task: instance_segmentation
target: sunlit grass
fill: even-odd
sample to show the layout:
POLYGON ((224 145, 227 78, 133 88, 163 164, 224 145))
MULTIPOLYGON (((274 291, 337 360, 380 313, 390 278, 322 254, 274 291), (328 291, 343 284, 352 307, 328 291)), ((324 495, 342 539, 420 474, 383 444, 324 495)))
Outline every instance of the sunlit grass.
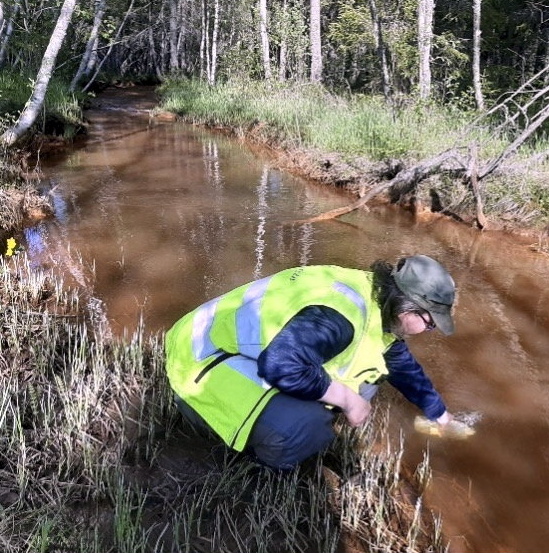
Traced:
MULTIPOLYGON (((367 551, 438 551, 443 551, 440 529, 426 523, 420 494, 412 503, 402 501, 400 467, 402 444, 389 446, 384 415, 361 432, 343 426, 337 440, 325 456, 287 474, 278 474, 203 438, 202 446, 217 448, 218 455, 206 457, 193 471, 174 462, 164 450, 174 444, 192 458, 197 439, 177 414, 164 373, 162 335, 147 336, 143 327, 126 339, 110 339, 94 327, 85 307, 90 304, 89 291, 70 289, 52 273, 31 268, 23 252, 9 259, 0 257, 0 314, 3 322, 0 338, 0 372, 3 384, 0 394, 0 446, 3 454, 0 476, 0 543, 4 553, 29 553, 57 551, 76 553, 155 553, 208 551, 285 553, 304 551, 335 552, 347 535, 367 551)), ((426 485, 424 469, 417 485, 422 488, 426 485)))
POLYGON ((236 127, 244 131, 251 126, 259 126, 266 137, 272 136, 289 144, 305 146, 345 154, 369 157, 374 160, 400 157, 409 158, 426 157, 454 147, 466 146, 467 141, 476 140, 483 145, 486 155, 498 146, 485 131, 478 129, 463 136, 463 130, 473 119, 473 113, 460 112, 434 105, 420 105, 410 102, 389 104, 381 98, 358 95, 347 97, 333 95, 322 87, 308 84, 268 84, 249 81, 227 82, 210 88, 204 83, 191 80, 168 81, 161 87, 162 107, 180 114, 187 119, 208 124, 236 127))
MULTIPOLYGON (((49 83, 43 108, 36 122, 36 128, 41 131, 45 129, 49 121, 57 120, 60 127, 64 127, 64 138, 71 138, 74 132, 74 128, 82 125, 83 118, 82 111, 83 95, 69 92, 67 84, 54 76, 49 83)), ((0 74, 0 131, 6 128, 6 126, 14 122, 31 96, 33 88, 33 76, 13 72, 4 68, 0 74)))

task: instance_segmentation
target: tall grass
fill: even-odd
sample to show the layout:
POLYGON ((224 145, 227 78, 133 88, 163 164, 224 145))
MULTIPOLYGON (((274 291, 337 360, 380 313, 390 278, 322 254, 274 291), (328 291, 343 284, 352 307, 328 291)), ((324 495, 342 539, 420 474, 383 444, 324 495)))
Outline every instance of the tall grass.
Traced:
POLYGON ((205 437, 199 437, 183 424, 174 407, 163 368, 162 335, 147 336, 144 327, 128 338, 111 339, 94 327, 85 307, 90 299, 80 290, 70 290, 55 274, 31 269, 23 253, 11 259, 0 258, 0 373, 3 384, 0 394, 0 548, 5 553, 67 552, 73 553, 264 552, 335 552, 347 538, 368 552, 404 550, 414 553, 444 550, 438 528, 426 523, 420 495, 411 501, 402 501, 400 468, 401 445, 389 446, 383 417, 360 432, 343 428, 327 455, 284 475, 256 465, 244 455, 234 453, 205 437))
MULTIPOLYGON (((429 104, 418 104, 407 102, 389 104, 379 97, 353 95, 348 97, 333 95, 321 86, 306 84, 270 84, 248 81, 231 81, 211 87, 204 83, 192 80, 167 81, 160 89, 163 108, 180 114, 188 120, 214 125, 220 125, 245 130, 252 126, 260 126, 263 133, 289 144, 316 148, 348 155, 367 156, 373 160, 392 158, 419 158, 433 155, 447 149, 465 144, 463 130, 473 119, 473 114, 429 104)), ((486 148, 494 148, 498 145, 480 128, 468 132, 467 141, 475 139, 486 148)))
MULTIPOLYGON (((54 121, 58 122, 59 128, 64 127, 64 138, 72 138, 75 128, 81 126, 83 121, 82 106, 85 98, 82 94, 69 93, 67 83, 53 76, 49 83, 42 112, 38 118, 36 126, 40 131, 50 130, 46 127, 54 121)), ((8 125, 12 124, 22 110, 32 94, 33 76, 13 72, 4 68, 0 74, 0 132, 8 125)))

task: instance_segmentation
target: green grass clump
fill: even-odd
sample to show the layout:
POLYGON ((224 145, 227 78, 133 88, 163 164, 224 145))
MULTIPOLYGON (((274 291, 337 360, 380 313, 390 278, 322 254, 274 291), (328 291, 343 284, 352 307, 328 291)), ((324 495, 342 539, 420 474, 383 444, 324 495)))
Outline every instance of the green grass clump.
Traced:
POLYGON ((335 552, 347 538, 364 551, 444 552, 439 524, 425 524, 421 493, 429 477, 425 466, 417 483, 418 494, 413 502, 402 502, 401 443, 394 449, 388 446, 383 418, 359 432, 345 427, 326 455, 284 475, 256 465, 244 455, 231 452, 210 437, 199 436, 183 423, 174 407, 164 371, 162 335, 147 336, 142 326, 132 337, 112 338, 100 303, 88 290, 72 290, 51 272, 31 269, 24 252, 9 258, 0 257, 0 374, 3 384, 0 394, 0 444, 2 455, 0 478, 0 541, 4 553, 31 553, 53 551, 76 553, 165 553, 183 551, 292 553, 297 552, 335 552))
MULTIPOLYGON (((171 80, 160 86, 163 108, 178 113, 190 121, 245 130, 254 125, 260 127, 265 135, 274 137, 286 144, 317 148, 331 152, 368 157, 374 160, 393 158, 419 158, 429 156, 451 148, 463 141, 460 132, 474 118, 470 112, 459 112, 434 105, 420 105, 405 102, 389 104, 382 98, 357 95, 347 97, 334 95, 319 85, 291 83, 264 83, 252 81, 230 81, 210 87, 205 83, 194 80, 171 80)), ((479 131, 473 136, 484 144, 487 136, 479 131)))
MULTIPOLYGON (((82 105, 84 97, 68 91, 67 83, 53 76, 49 83, 43 109, 36 122, 36 129, 47 134, 61 135, 65 138, 71 138, 83 125, 82 105)), ((0 75, 0 125, 0 129, 4 129, 8 124, 12 124, 24 108, 32 93, 33 83, 32 77, 12 72, 4 69, 0 75)))

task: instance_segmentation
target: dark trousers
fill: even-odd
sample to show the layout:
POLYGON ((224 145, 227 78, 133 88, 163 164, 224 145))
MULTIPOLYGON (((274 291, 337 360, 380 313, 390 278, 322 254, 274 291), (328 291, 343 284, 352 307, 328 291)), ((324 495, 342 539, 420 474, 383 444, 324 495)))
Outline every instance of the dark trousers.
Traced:
MULTIPOLYGON (((306 459, 326 449, 330 444, 335 436, 332 426, 333 412, 320 402, 300 400, 282 393, 278 393, 270 400, 253 427, 246 449, 254 454, 261 463, 277 469, 291 469, 306 459)), ((209 428, 206 422, 187 404, 176 395, 176 403, 180 412, 194 425, 200 428, 209 428)))

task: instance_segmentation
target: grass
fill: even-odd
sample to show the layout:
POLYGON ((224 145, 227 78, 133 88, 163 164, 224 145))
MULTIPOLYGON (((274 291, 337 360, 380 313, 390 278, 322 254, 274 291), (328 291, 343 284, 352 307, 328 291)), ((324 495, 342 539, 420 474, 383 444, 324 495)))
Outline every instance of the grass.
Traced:
POLYGON ((54 274, 30 268, 24 252, 10 258, 0 258, 0 307, 2 326, 0 337, 0 373, 4 384, 0 393, 0 544, 5 553, 55 552, 60 553, 277 552, 335 552, 345 543, 368 552, 405 550, 409 552, 444 551, 439 521, 427 522, 431 515, 422 506, 421 493, 428 480, 428 467, 419 467, 417 478, 404 479, 401 464, 402 444, 391 445, 386 435, 387 414, 378 412, 377 421, 359 432, 342 425, 336 441, 323 458, 312 460, 292 472, 279 474, 259 466, 185 426, 175 410, 164 373, 162 335, 148 336, 142 327, 131 337, 111 339, 94 327, 87 306, 95 303, 87 291, 70 289, 54 274))
MULTIPOLYGON (((400 105, 389 105, 382 98, 359 95, 336 96, 320 86, 308 84, 270 84, 248 81, 231 81, 211 87, 204 83, 193 80, 166 81, 161 87, 162 108, 181 114, 185 119, 206 124, 240 128, 244 131, 252 125, 264 125, 264 131, 290 144, 306 146, 349 155, 368 156, 375 161, 395 157, 426 157, 455 146, 462 140, 461 133, 464 127, 473 121, 474 113, 456 112, 429 104, 420 105, 404 102, 400 105)), ((480 143, 487 144, 487 135, 479 130, 473 134, 480 143)))
MULTIPOLYGON (((72 139, 83 125, 82 106, 86 96, 80 94, 70 93, 66 82, 54 77, 50 80, 43 109, 36 122, 36 130, 42 133, 61 136, 66 139, 72 139)), ((31 75, 22 75, 4 68, 0 74, 0 132, 4 131, 7 126, 13 124, 17 116, 21 112, 32 93, 33 82, 31 75)))

